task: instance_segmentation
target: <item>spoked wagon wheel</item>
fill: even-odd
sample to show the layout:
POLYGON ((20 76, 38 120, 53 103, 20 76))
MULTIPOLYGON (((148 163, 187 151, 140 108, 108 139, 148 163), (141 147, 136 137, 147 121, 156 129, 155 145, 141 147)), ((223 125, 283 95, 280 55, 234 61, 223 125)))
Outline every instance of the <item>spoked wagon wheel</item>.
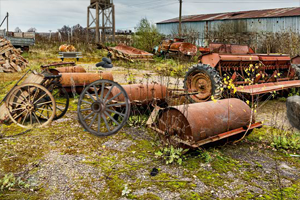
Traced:
POLYGON ((129 117, 130 111, 130 102, 128 96, 126 92, 121 85, 112 81, 106 80, 98 80, 85 88, 80 97, 78 104, 78 117, 80 122, 85 129, 89 132, 97 136, 109 136, 117 133, 126 123, 129 117), (111 92, 114 90, 118 90, 117 95, 113 96, 111 92))
POLYGON ((66 113, 69 107, 69 96, 67 91, 59 84, 54 84, 56 85, 52 85, 50 89, 49 89, 53 96, 55 100, 56 106, 56 113, 54 119, 55 120, 62 118, 66 113))
POLYGON ((51 93, 44 87, 40 85, 36 84, 25 84, 15 88, 8 97, 6 101, 6 105, 8 109, 8 114, 11 120, 16 124, 21 127, 26 128, 31 128, 35 126, 39 127, 43 127, 49 125, 55 117, 56 107, 55 100, 51 93))

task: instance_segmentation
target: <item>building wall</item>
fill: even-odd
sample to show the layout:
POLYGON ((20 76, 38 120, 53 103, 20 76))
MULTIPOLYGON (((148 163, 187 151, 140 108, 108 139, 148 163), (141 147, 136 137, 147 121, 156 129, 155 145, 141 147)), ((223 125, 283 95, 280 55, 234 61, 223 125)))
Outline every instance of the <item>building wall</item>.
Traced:
MULTIPOLYGON (((236 33, 269 33, 292 32, 300 34, 300 16, 298 17, 291 17, 269 18, 248 19, 228 20, 221 20, 202 22, 184 22, 183 27, 190 29, 196 30, 199 34, 199 40, 197 45, 204 45, 209 33, 214 31, 216 32, 222 27, 223 29, 227 27, 229 32, 236 33)), ((160 33, 167 35, 172 35, 172 33, 175 33, 178 28, 178 23, 170 23, 166 24, 157 24, 157 27, 160 33)))

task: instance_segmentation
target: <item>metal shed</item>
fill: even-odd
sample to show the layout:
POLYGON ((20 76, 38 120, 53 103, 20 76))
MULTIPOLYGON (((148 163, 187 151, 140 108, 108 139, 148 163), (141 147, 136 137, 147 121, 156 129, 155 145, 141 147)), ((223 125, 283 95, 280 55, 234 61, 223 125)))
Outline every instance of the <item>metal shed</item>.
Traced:
MULTIPOLYGON (((223 13, 207 14, 184 16, 182 20, 182 26, 188 29, 196 30, 199 34, 199 40, 197 41, 197 45, 205 45, 205 42, 211 32, 215 32, 219 30, 221 26, 230 28, 232 33, 238 33, 242 34, 249 33, 254 33, 258 34, 267 33, 271 33, 292 32, 300 34, 300 7, 294 7, 290 8, 283 8, 277 9, 259 10, 223 13)), ((163 34, 170 35, 178 30, 178 26, 179 22, 178 18, 174 18, 157 23, 158 30, 163 34)))

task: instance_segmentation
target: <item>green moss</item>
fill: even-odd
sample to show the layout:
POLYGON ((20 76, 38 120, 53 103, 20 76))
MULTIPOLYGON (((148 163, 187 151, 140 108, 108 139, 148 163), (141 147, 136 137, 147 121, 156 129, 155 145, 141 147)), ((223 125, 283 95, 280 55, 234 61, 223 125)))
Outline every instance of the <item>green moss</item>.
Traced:
POLYGON ((145 194, 136 198, 139 200, 160 200, 160 199, 157 195, 150 193, 146 193, 148 194, 145 194))

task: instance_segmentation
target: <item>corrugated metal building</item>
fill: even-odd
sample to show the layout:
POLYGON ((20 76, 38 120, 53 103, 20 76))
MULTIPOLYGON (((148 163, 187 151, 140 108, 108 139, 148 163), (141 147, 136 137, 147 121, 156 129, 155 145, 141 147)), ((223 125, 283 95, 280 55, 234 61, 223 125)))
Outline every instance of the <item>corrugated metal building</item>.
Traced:
MULTIPOLYGON (((260 34, 265 33, 277 33, 286 31, 300 34, 300 7, 294 7, 292 8, 286 8, 276 9, 262 10, 246 11, 225 13, 209 14, 196 15, 184 16, 182 20, 182 25, 184 28, 197 31, 199 34, 199 40, 197 41, 198 45, 206 45, 206 41, 210 36, 211 32, 218 32, 221 26, 224 30, 227 26, 231 33, 241 33, 239 34, 252 33, 260 34)), ((166 35, 171 35, 178 30, 178 26, 179 20, 178 18, 168 20, 157 23, 157 27, 160 32, 166 35)))

